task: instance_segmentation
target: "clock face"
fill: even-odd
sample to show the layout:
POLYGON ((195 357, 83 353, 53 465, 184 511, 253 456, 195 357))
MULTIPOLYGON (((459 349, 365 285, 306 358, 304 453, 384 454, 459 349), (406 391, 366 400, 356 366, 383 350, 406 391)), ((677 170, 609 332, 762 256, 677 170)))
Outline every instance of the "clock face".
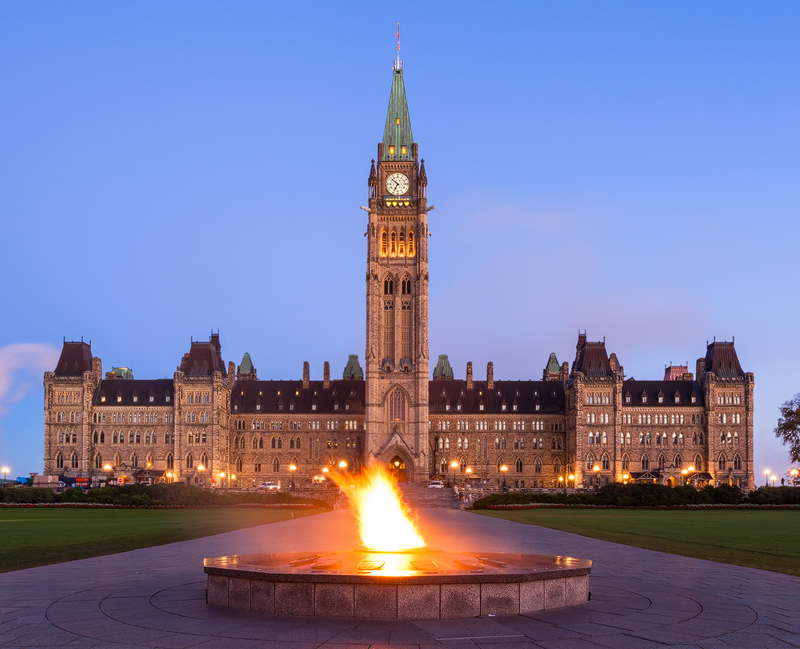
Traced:
POLYGON ((409 188, 409 180, 407 176, 401 173, 392 173, 387 179, 386 185, 389 192, 394 195, 401 195, 406 193, 409 188))

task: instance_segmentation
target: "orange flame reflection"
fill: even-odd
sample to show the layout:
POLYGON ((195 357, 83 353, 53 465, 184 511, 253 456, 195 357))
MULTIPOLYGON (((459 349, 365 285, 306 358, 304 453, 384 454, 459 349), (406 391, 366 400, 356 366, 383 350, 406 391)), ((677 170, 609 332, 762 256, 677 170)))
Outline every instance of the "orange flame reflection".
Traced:
POLYGON ((335 473, 331 477, 348 497, 358 522, 359 531, 363 545, 369 549, 389 552, 406 550, 425 546, 425 542, 410 518, 410 510, 402 499, 393 475, 381 465, 373 464, 358 474, 343 474, 335 473))

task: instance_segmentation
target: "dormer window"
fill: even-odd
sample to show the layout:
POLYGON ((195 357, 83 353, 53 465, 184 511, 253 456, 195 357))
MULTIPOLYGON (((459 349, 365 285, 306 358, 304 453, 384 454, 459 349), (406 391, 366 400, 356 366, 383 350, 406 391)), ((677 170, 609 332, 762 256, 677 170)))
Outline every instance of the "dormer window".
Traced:
POLYGON ((631 403, 631 396, 629 393, 625 395, 625 403, 631 403))
POLYGON ((347 403, 345 405, 345 410, 348 411, 349 411, 350 407, 350 405, 351 404, 347 403))
POLYGON ((334 411, 338 411, 339 407, 339 405, 338 403, 334 403, 334 411))
POLYGON ((537 397, 539 396, 538 394, 538 390, 534 390, 533 395, 533 396, 537 397))
POLYGON ((165 396, 165 400, 168 404, 170 401, 170 395, 168 394, 166 395, 165 396))
POLYGON ((458 403, 456 407, 457 410, 460 411, 462 410, 462 404, 460 403, 458 403))
POLYGON ((680 396, 677 394, 675 394, 674 398, 674 402, 677 404, 681 403, 680 402, 680 396))
POLYGON ((261 410, 261 405, 262 404, 258 403, 256 405, 256 410, 259 411, 261 410))
POLYGON ((506 411, 507 410, 507 406, 504 402, 502 405, 501 403, 501 409, 502 411, 506 411))
POLYGON ((696 403, 696 396, 697 395, 693 394, 691 396, 691 403, 696 403))
POLYGON ((540 404, 536 403, 538 404, 535 404, 535 410, 538 411, 540 410, 540 404))
POLYGON ((138 395, 136 394, 134 394, 132 398, 132 399, 134 403, 138 402, 138 395))
POLYGON ((149 402, 152 403, 154 402, 154 397, 155 396, 151 395, 149 397, 149 402))
POLYGON ((450 404, 448 403, 446 404, 445 405, 445 410, 448 411, 450 410, 450 404))
POLYGON ((647 403, 647 396, 646 394, 642 394, 642 403, 647 403))
MULTIPOLYGON (((277 392, 277 396, 280 396, 281 395, 281 391, 279 389, 277 392)), ((243 395, 243 392, 242 393, 243 395)))
POLYGON ((100 401, 103 402, 107 401, 106 400, 106 397, 103 393, 100 397, 100 401))
POLYGON ((118 393, 116 396, 116 399, 118 403, 121 403, 122 401, 122 395, 118 393))
POLYGON ((512 406, 512 410, 514 411, 518 411, 518 404, 514 403, 512 406))
POLYGON ((239 406, 238 403, 235 403, 234 406, 234 411, 238 411, 239 406))

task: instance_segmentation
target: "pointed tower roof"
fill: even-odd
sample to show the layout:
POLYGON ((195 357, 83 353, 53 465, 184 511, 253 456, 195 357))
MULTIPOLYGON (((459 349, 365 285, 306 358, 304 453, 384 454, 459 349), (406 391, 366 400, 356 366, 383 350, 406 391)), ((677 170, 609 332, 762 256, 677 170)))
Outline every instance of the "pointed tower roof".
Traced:
POLYGON ((363 371, 359 363, 358 355, 349 355, 347 364, 343 372, 343 379, 354 378, 363 379, 363 371))
POLYGON ((251 374, 253 371, 253 365, 249 353, 246 351, 239 367, 239 372, 243 374, 251 374))
POLYGON ((555 353, 550 353, 547 365, 547 372, 553 374, 558 374, 560 370, 560 367, 555 353))
POLYGON ((439 355, 437 365, 434 370, 433 377, 435 379, 452 379, 455 377, 449 361, 448 355, 439 355))
POLYGON ((402 63, 396 63, 393 69, 393 80, 383 139, 384 150, 383 155, 383 161, 413 161, 412 146, 414 142, 412 132, 404 84, 402 63), (405 146, 405 153, 402 152, 405 146))

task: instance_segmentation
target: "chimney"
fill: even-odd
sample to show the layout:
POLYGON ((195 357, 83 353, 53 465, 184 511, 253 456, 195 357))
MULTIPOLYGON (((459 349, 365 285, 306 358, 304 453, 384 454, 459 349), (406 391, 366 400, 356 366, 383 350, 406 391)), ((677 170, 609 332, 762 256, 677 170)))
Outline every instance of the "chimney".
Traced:
POLYGON ((327 389, 330 388, 330 365, 328 361, 325 361, 324 364, 323 388, 327 389))
POLYGON ((705 358, 698 358, 696 362, 696 377, 697 380, 701 385, 704 381, 706 367, 705 369, 705 358))
POLYGON ((493 389, 494 385, 493 372, 493 362, 489 361, 487 365, 487 389, 493 389))
POLYGON ((473 365, 471 361, 467 363, 466 375, 466 379, 467 389, 473 389, 473 365))
POLYGON ((235 377, 236 368, 235 370, 235 365, 233 361, 229 361, 228 366, 228 375, 231 379, 235 377))
POLYGON ((309 388, 310 382, 310 371, 309 362, 305 361, 303 364, 303 389, 309 388))

